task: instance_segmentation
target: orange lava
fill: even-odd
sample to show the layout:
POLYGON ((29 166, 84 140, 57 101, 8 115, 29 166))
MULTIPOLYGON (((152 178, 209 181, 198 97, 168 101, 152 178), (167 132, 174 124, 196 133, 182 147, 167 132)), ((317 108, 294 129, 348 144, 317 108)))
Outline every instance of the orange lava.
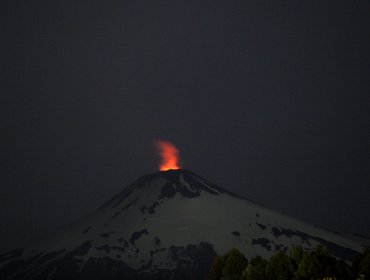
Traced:
POLYGON ((159 166, 159 170, 162 171, 172 170, 176 170, 181 168, 179 164, 179 151, 171 142, 159 140, 160 141, 156 141, 156 146, 158 150, 158 153, 161 158, 161 161, 159 166))

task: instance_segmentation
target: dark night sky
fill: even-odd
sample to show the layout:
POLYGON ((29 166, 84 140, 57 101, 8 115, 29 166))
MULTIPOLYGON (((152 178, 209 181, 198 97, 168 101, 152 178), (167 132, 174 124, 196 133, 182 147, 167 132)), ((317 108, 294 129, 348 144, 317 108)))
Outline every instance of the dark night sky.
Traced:
POLYGON ((139 176, 157 171, 157 158, 153 143, 155 139, 166 139, 174 142, 181 151, 183 165, 213 182, 273 209, 326 228, 370 235, 370 15, 369 0, 347 1, 271 1, 261 0, 225 1, 179 0, 143 1, 4 1, 0 3, 1 60, 0 123, 1 132, 0 249, 13 247, 45 235, 93 211, 139 176))

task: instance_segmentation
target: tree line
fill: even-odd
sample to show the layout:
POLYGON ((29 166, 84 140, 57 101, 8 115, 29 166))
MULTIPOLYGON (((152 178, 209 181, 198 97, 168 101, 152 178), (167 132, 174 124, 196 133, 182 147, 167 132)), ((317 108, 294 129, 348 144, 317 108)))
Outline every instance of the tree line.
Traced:
POLYGON ((354 258, 351 264, 332 256, 324 246, 319 245, 312 251, 306 251, 300 246, 293 246, 287 254, 285 251, 277 251, 268 261, 259 256, 253 257, 250 261, 238 250, 234 248, 228 251, 225 255, 216 257, 207 276, 206 280, 319 280, 349 280, 353 279, 360 280, 370 280, 370 249, 366 249, 363 253, 354 258))

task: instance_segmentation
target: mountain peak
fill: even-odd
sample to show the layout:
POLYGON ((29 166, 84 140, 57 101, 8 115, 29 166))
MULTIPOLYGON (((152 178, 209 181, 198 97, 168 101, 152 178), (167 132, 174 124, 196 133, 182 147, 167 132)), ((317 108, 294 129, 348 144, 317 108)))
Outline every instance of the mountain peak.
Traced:
POLYGON ((364 249, 361 244, 338 234, 315 227, 260 206, 242 197, 236 195, 208 181, 190 170, 181 169, 158 172, 141 177, 105 204, 96 212, 49 239, 21 250, 9 252, 0 256, 0 275, 6 275, 5 279, 55 279, 125 279, 134 280, 161 279, 204 279, 215 256, 224 254, 232 247, 238 248, 249 258, 258 255, 268 259, 278 250, 287 250, 294 245, 300 245, 306 250, 311 250, 319 244, 326 246, 336 257, 348 260, 364 249))
POLYGON ((238 196, 212 183, 191 171, 186 169, 178 169, 176 170, 172 170, 162 171, 142 176, 105 204, 101 208, 110 207, 115 207, 119 205, 129 197, 134 192, 146 192, 146 194, 153 193, 151 194, 157 193, 157 199, 172 198, 178 194, 187 198, 199 197, 202 192, 206 192, 213 195, 217 195, 225 193, 238 198, 238 196))

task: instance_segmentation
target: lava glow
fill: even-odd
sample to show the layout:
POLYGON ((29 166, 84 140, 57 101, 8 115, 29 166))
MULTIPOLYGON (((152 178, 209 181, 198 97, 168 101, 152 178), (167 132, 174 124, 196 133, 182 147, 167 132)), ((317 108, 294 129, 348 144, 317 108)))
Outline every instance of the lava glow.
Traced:
POLYGON ((162 171, 171 170, 176 170, 181 168, 179 164, 179 151, 171 142, 159 140, 160 141, 156 141, 156 146, 158 150, 158 153, 161 158, 161 162, 159 166, 159 170, 162 171))

